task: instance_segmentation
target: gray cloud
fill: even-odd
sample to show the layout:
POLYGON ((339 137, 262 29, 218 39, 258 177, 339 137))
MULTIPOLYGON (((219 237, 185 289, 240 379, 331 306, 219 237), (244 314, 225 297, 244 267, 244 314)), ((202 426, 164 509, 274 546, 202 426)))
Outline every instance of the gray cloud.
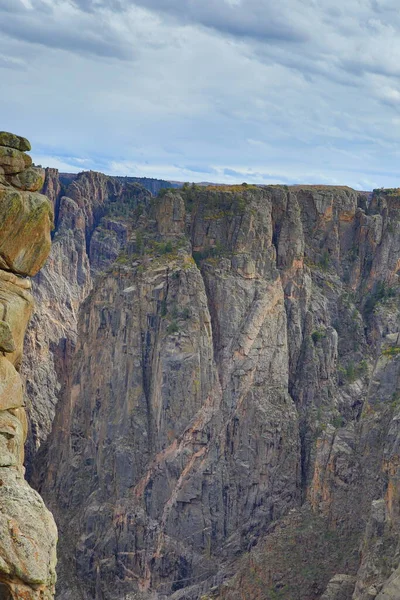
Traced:
POLYGON ((20 0, 0 0, 0 12, 7 13, 20 13, 25 11, 26 9, 23 4, 20 0))
POLYGON ((126 0, 71 0, 72 4, 86 12, 94 13, 100 9, 104 8, 108 9, 112 11, 117 11, 124 12, 128 8, 131 3, 126 0))
POLYGON ((198 24, 240 38, 247 37, 270 42, 306 42, 309 38, 309 33, 306 26, 306 20, 297 13, 298 19, 291 17, 291 3, 287 0, 283 0, 279 3, 266 2, 262 0, 247 0, 243 2, 224 0, 203 0, 199 2, 195 0, 73 0, 74 5, 80 7, 83 11, 94 12, 102 8, 121 11, 126 11, 134 5, 173 17, 182 22, 198 24))
POLYGON ((93 32, 87 31, 80 32, 78 31, 72 32, 54 30, 50 27, 44 26, 39 23, 29 23, 4 21, 0 23, 0 31, 5 34, 23 41, 77 53, 82 52, 92 54, 101 57, 111 57, 126 60, 132 57, 129 52, 111 40, 107 40, 98 36, 93 32))
POLYGON ((192 173, 198 173, 205 174, 203 173, 217 175, 217 171, 213 168, 208 167, 208 166, 201 165, 195 166, 197 165, 184 165, 183 169, 192 173))
POLYGON ((120 40, 118 33, 112 30, 105 20, 97 19, 95 23, 91 18, 79 13, 73 15, 66 13, 63 19, 56 7, 43 0, 33 0, 31 9, 27 8, 18 0, 0 0, 0 32, 12 38, 28 43, 64 50, 75 53, 83 53, 105 58, 107 57, 128 60, 132 58, 132 52, 129 44, 120 40))
POLYGON ((233 4, 224 1, 216 3, 212 0, 203 0, 199 3, 194 0, 188 0, 184 5, 176 0, 135 0, 135 3, 145 7, 170 13, 179 18, 184 18, 190 21, 199 23, 207 27, 211 27, 225 33, 240 37, 250 37, 258 39, 292 42, 304 42, 310 37, 305 29, 298 23, 294 23, 288 20, 281 9, 276 9, 278 3, 266 3, 259 0, 249 0, 245 3, 233 4))

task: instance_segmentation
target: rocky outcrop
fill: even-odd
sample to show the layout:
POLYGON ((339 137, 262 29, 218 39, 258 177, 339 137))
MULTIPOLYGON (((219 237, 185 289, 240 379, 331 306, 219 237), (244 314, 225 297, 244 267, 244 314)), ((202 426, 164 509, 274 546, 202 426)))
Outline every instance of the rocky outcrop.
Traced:
MULTIPOLYGON (((265 188, 245 186, 167 191, 153 201, 137 188, 135 198, 100 174, 85 174, 76 179, 59 205, 68 240, 79 234, 81 251, 62 261, 67 248, 60 250, 59 270, 76 263, 71 278, 79 295, 74 317, 75 337, 58 333, 59 352, 54 370, 59 402, 52 433, 34 462, 34 480, 55 512, 61 530, 59 596, 63 599, 149 599, 310 600, 370 600, 394 593, 398 566, 398 440, 399 340, 400 194, 395 190, 375 193, 371 200, 349 188, 272 186, 265 188), (86 286, 89 264, 98 276, 86 286)), ((67 308, 51 307, 52 290, 48 287, 49 319, 59 309, 60 321, 67 308)))
POLYGON ((321 600, 351 600, 352 594, 354 589, 355 581, 355 577, 347 575, 337 574, 339 575, 335 575, 329 583, 325 593, 321 596, 321 600))
POLYGON ((0 309, 0 475, 0 597, 5 599, 50 600, 54 596, 57 530, 52 516, 37 493, 24 481, 24 444, 27 434, 27 423, 22 382, 19 372, 22 356, 24 334, 33 310, 33 300, 30 281, 27 276, 36 274, 46 258, 50 249, 50 233, 53 222, 53 212, 47 198, 37 192, 43 182, 41 170, 36 171, 30 166, 31 158, 23 152, 30 149, 29 141, 5 132, 0 132, 0 167, 5 175, 0 175, 0 309))

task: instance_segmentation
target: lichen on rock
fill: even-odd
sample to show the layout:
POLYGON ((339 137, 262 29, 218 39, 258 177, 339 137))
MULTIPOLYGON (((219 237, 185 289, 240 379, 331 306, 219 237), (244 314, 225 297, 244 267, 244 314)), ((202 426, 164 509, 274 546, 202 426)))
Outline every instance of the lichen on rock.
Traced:
POLYGON ((0 132, 0 381, 0 599, 50 600, 54 597, 57 531, 54 520, 38 493, 33 490, 24 479, 24 445, 28 430, 24 402, 23 384, 19 372, 21 361, 25 331, 32 313, 33 298, 30 292, 30 282, 24 276, 35 274, 43 264, 50 250, 50 235, 53 219, 52 207, 46 197, 32 191, 40 189, 42 181, 42 172, 31 167, 31 158, 23 152, 31 149, 27 139, 5 132, 0 132))

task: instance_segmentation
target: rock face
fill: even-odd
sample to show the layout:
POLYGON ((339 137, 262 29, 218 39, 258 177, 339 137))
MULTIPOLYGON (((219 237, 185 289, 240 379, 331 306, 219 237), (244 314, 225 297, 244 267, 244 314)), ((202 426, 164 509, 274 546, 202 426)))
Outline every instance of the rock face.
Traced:
POLYGON ((321 596, 321 600, 347 600, 351 599, 354 588, 355 582, 355 577, 339 574, 335 575, 329 583, 325 593, 321 596))
POLYGON ((0 472, 0 597, 5 599, 48 600, 54 597, 57 530, 52 516, 45 506, 38 493, 33 490, 24 479, 24 444, 27 434, 27 423, 22 382, 19 372, 22 356, 24 334, 33 309, 33 298, 30 291, 31 283, 25 276, 35 274, 42 265, 50 249, 50 233, 53 221, 52 209, 46 197, 32 191, 33 171, 30 158, 22 152, 31 148, 28 141, 12 134, 0 132, 0 166, 7 175, 0 177, 0 309, 0 472), (18 175, 18 190, 12 185, 18 175))
POLYGON ((55 216, 55 230, 50 255, 44 267, 35 278, 34 294, 37 307, 25 337, 25 355, 22 370, 26 383, 30 430, 27 446, 28 470, 29 476, 33 457, 48 437, 55 414, 55 408, 68 371, 69 358, 75 344, 79 308, 91 289, 95 274, 106 269, 115 260, 126 245, 133 222, 126 223, 126 215, 130 210, 134 215, 138 205, 146 207, 150 200, 150 194, 137 184, 123 184, 114 179, 96 172, 82 173, 65 189, 56 170, 47 168, 43 191, 53 204, 55 216))
POLYGON ((82 174, 63 189, 55 173, 48 172, 45 187, 54 202, 57 219, 51 260, 39 275, 36 292, 44 311, 35 318, 50 325, 30 330, 25 368, 32 390, 31 478, 55 513, 61 534, 58 594, 59 599, 106 600, 212 600, 366 600, 396 598, 399 566, 399 442, 400 336, 399 274, 400 264, 400 194, 397 190, 377 191, 371 199, 348 188, 271 186, 264 188, 245 186, 168 191, 153 200, 142 189, 96 173, 82 174), (39 341, 36 331, 47 332, 39 341))

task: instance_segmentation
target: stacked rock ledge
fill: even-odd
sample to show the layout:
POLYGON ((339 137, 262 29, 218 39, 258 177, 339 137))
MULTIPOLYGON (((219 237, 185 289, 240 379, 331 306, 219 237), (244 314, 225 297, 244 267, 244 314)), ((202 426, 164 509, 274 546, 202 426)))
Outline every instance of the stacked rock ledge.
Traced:
POLYGON ((32 167, 32 160, 25 152, 32 148, 26 139, 7 132, 0 132, 0 372, 0 598, 34 600, 50 600, 54 597, 57 531, 54 520, 41 498, 24 479, 24 445, 27 434, 27 420, 24 405, 23 386, 19 371, 21 361, 24 335, 33 309, 33 298, 30 292, 31 282, 25 277, 35 275, 47 259, 51 243, 50 233, 53 225, 53 209, 46 196, 37 193, 43 185, 43 170, 32 167))
POLYGON ((0 268, 25 276, 34 276, 43 264, 49 253, 51 245, 50 233, 53 225, 53 208, 46 196, 38 193, 44 183, 44 171, 40 168, 32 167, 32 159, 21 150, 30 148, 29 142, 23 138, 4 132, 0 132, 0 201, 1 205, 0 220, 0 227, 2 234, 0 240, 0 268))

